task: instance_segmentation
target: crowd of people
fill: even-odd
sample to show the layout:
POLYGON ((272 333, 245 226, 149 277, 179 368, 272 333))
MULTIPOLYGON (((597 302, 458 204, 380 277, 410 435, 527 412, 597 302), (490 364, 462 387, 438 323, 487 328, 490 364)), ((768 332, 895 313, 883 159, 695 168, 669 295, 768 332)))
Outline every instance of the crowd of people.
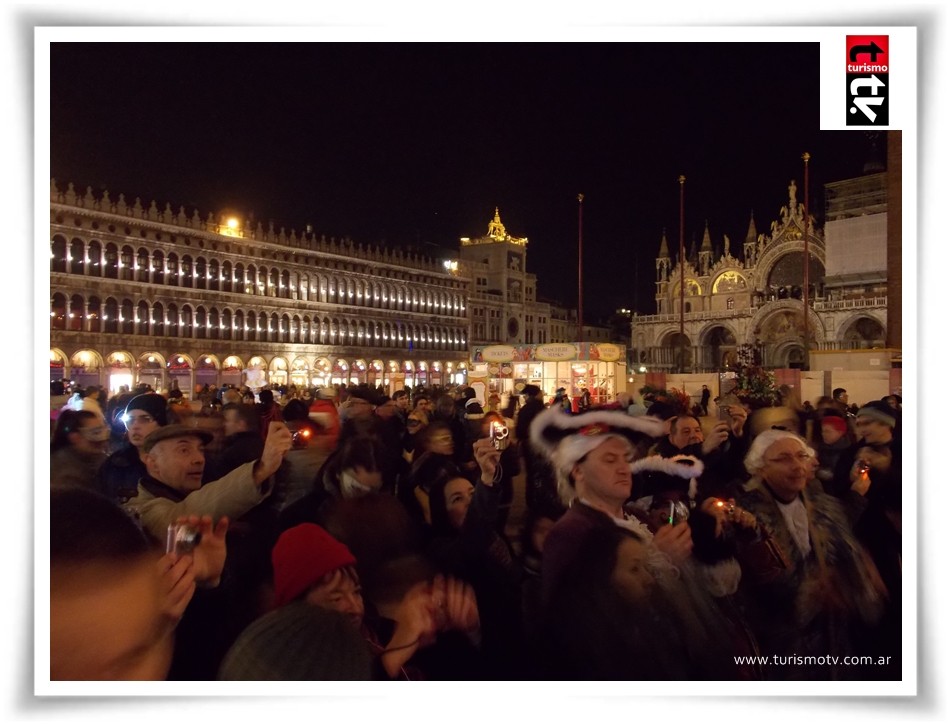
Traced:
POLYGON ((501 409, 498 396, 481 401, 470 386, 394 391, 358 385, 308 389, 200 388, 192 399, 142 386, 106 398, 105 390, 51 391, 51 680, 293 680, 901 680, 901 399, 891 395, 850 410, 845 390, 804 407, 755 410, 718 400, 719 415, 708 417, 708 394, 697 411, 620 394, 612 404, 571 409, 528 384, 501 409))

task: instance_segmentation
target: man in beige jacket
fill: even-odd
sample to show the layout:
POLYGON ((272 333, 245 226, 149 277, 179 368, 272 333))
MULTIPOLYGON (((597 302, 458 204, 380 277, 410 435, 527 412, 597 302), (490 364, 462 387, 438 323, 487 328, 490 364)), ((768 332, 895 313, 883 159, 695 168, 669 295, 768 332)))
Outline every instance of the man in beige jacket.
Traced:
POLYGON ((233 520, 241 517, 270 494, 272 487, 271 477, 280 466, 284 456, 292 445, 292 435, 283 422, 271 422, 268 435, 260 459, 240 466, 221 478, 201 485, 205 462, 204 447, 213 437, 207 430, 180 425, 164 426, 150 433, 143 445, 147 475, 140 479, 137 494, 126 506, 137 515, 146 531, 161 541, 165 540, 168 526, 184 515, 210 516, 216 521, 223 517, 233 520))

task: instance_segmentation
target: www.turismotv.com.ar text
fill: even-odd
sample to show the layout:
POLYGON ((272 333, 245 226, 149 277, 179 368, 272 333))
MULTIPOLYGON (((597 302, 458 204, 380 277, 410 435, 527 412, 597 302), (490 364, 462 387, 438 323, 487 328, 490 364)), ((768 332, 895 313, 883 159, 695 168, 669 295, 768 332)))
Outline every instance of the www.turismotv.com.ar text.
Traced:
POLYGON ((798 666, 826 665, 835 666, 839 665, 846 666, 884 666, 890 664, 891 656, 845 656, 841 657, 829 655, 815 656, 791 655, 738 656, 734 658, 737 665, 783 666, 787 665, 798 666))

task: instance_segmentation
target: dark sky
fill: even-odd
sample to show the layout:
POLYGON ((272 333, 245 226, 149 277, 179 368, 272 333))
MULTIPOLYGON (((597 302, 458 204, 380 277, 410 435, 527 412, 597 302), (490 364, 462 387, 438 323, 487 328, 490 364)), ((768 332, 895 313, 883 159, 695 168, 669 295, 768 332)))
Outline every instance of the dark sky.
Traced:
POLYGON ((640 43, 410 44, 176 44, 51 44, 51 178, 100 191, 200 211, 202 217, 229 206, 299 232, 308 224, 329 237, 347 235, 364 244, 414 245, 436 257, 448 256, 460 237, 484 235, 496 204, 510 234, 529 237, 528 270, 539 275, 541 295, 574 306, 577 298, 577 193, 584 193, 585 320, 624 305, 653 313, 655 258, 664 227, 674 248, 679 239, 679 174, 685 174, 686 244, 701 239, 706 219, 718 248, 725 232, 739 252, 753 211, 760 232, 766 232, 785 202, 790 178, 803 190, 802 152, 810 152, 810 210, 821 220, 823 183, 859 175, 870 154, 864 132, 818 132, 818 44, 644 44, 640 43))

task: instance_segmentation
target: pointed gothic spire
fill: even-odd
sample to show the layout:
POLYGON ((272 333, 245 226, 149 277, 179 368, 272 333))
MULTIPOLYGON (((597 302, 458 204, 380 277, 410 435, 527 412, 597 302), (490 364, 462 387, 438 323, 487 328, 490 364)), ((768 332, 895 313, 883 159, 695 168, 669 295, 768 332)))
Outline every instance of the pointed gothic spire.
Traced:
POLYGON ((750 212, 750 221, 745 241, 754 243, 758 236, 754 220, 754 212, 750 212))
POLYGON ((666 233, 666 229, 664 227, 662 234, 660 249, 658 254, 658 258, 662 259, 664 258, 669 259, 669 250, 666 233))
POLYGON ((704 233, 702 242, 701 247, 701 251, 712 251, 713 249, 710 235, 709 231, 708 220, 706 220, 704 233))

